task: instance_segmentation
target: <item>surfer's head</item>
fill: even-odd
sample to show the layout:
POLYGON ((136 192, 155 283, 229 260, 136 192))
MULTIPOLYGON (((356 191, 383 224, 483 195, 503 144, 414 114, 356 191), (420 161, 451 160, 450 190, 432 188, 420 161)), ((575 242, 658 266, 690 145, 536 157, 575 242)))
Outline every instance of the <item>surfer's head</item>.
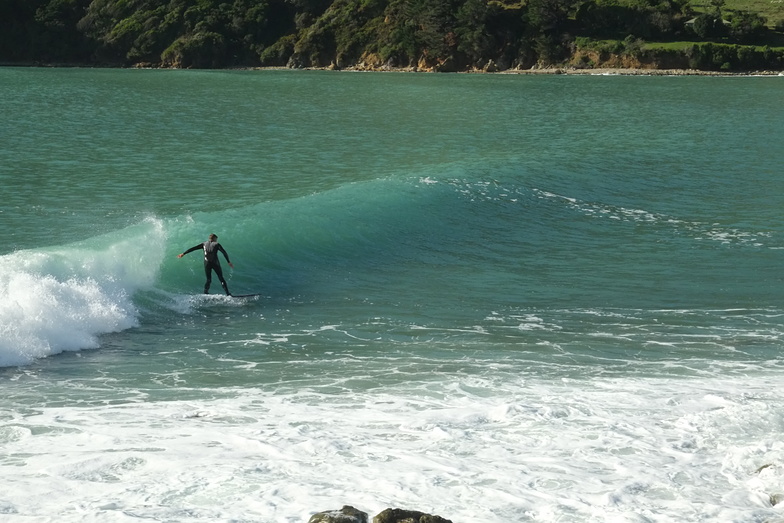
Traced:
POLYGON ((216 234, 210 234, 209 236, 209 240, 212 241, 217 241, 218 237, 216 234))

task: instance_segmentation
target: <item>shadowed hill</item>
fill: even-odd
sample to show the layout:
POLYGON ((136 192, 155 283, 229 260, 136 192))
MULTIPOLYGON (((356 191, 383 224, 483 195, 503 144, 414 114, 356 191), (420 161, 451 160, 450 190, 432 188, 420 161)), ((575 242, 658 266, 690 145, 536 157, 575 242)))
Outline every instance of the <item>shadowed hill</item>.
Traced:
POLYGON ((784 70, 783 17, 772 21, 758 12, 726 8, 723 0, 714 0, 708 5, 692 6, 685 0, 530 0, 519 2, 493 0, 0 0, 0 63, 19 63, 206 68, 277 66, 298 68, 311 67, 444 71, 527 69, 534 67, 566 66, 589 68, 598 66, 724 70, 784 70))

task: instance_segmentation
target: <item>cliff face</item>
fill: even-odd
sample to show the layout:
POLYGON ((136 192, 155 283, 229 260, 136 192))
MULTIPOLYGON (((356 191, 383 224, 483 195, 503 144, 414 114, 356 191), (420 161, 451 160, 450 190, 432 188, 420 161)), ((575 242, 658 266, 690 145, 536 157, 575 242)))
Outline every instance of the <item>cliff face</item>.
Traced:
POLYGON ((638 56, 625 55, 586 50, 577 50, 568 61, 567 65, 574 68, 603 69, 611 68, 618 69, 663 70, 689 69, 690 65, 687 53, 649 53, 638 56))

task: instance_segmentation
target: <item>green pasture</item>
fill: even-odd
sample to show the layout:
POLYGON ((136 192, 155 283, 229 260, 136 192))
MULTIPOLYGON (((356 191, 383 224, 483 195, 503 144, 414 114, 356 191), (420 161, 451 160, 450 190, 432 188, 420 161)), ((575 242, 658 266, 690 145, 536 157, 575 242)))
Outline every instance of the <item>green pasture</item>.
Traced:
MULTIPOLYGON (((725 0, 722 10, 728 13, 739 11, 746 11, 758 13, 768 19, 768 27, 775 27, 778 22, 784 22, 784 0, 725 0)), ((712 9, 711 3, 706 0, 692 0, 691 5, 695 11, 702 12, 708 11, 712 9)))

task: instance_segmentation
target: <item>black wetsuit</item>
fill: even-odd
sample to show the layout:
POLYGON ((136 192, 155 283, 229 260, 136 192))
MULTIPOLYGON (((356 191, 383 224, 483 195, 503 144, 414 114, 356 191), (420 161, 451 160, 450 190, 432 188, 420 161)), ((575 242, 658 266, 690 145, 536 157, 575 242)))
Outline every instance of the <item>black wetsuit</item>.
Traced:
POLYGON ((212 241, 206 241, 187 250, 182 254, 186 254, 199 249, 203 249, 204 253, 204 266, 206 278, 206 282, 204 288, 204 293, 207 294, 211 285, 212 271, 214 270, 223 288, 227 295, 232 295, 229 291, 225 280, 222 273, 222 269, 218 257, 218 251, 222 253, 228 263, 231 263, 228 255, 220 243, 212 241))

